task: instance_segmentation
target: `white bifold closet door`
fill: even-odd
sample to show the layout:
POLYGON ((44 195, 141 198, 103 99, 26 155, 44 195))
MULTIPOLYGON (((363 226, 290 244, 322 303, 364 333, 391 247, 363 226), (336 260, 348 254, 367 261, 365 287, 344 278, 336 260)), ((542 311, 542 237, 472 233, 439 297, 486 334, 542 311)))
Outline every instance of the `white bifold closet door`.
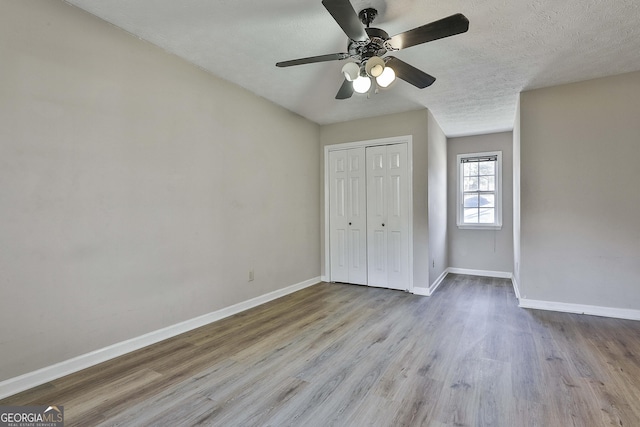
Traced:
POLYGON ((367 249, 366 204, 365 147, 329 152, 330 204, 330 280, 334 282, 341 282, 367 285, 367 249))
POLYGON ((409 198, 407 144, 394 144, 394 145, 366 147, 367 203, 367 241, 368 285, 373 286, 405 290, 409 288, 409 221, 408 202, 409 198))
POLYGON ((409 288, 409 178, 407 143, 329 151, 329 213, 330 281, 359 284, 405 290, 409 288))

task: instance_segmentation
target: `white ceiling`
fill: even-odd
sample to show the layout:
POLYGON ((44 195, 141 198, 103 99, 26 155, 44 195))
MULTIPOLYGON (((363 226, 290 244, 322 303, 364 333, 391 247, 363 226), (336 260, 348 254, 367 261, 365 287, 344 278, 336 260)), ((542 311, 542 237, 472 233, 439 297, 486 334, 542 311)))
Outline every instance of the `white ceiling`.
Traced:
POLYGON ((371 98, 356 94, 349 100, 333 99, 342 82, 340 70, 344 62, 337 61, 282 68, 275 68, 275 62, 298 58, 346 51, 347 38, 319 0, 67 0, 72 4, 215 74, 320 124, 325 124, 423 108, 430 108, 448 137, 512 129, 517 95, 520 91, 640 70, 640 1, 631 0, 350 0, 356 12, 368 6, 378 8, 379 14, 372 26, 381 28, 393 35, 456 13, 464 13, 471 22, 467 33, 402 50, 394 55, 436 77, 437 81, 430 87, 420 90, 401 80, 371 98))

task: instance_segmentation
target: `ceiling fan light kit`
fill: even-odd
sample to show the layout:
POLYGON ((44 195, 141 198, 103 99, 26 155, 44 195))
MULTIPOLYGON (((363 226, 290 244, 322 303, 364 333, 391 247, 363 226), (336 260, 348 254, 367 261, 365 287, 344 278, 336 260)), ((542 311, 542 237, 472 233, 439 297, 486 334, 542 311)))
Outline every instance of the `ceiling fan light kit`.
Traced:
POLYGON ((347 49, 348 53, 337 53, 304 58, 276 63, 277 67, 282 67, 337 60, 352 59, 341 68, 344 79, 335 99, 346 99, 351 97, 354 91, 358 93, 367 93, 374 86, 376 93, 378 87, 387 88, 397 77, 420 89, 427 87, 435 82, 435 78, 395 57, 389 56, 382 58, 385 54, 469 31, 469 21, 463 14, 456 14, 390 37, 384 30, 369 27, 377 15, 377 9, 366 8, 356 14, 349 0, 322 0, 323 5, 348 37, 347 49), (375 78, 375 86, 371 81, 375 78))
POLYGON ((368 92, 372 85, 371 79, 369 77, 365 76, 361 76, 352 82, 353 89, 355 92, 363 94, 368 92))
POLYGON ((390 84, 394 82, 396 78, 396 75, 394 71, 391 67, 385 67, 381 75, 377 77, 376 76, 376 81, 379 86, 383 88, 387 88, 390 84))
POLYGON ((343 65, 342 72, 344 76, 347 81, 351 82, 355 80, 359 77, 360 73, 360 67, 357 63, 353 62, 349 62, 344 65, 344 67, 343 65))
POLYGON ((366 61, 365 68, 366 73, 371 77, 377 77, 382 74, 385 67, 385 64, 383 59, 377 56, 373 56, 366 61))

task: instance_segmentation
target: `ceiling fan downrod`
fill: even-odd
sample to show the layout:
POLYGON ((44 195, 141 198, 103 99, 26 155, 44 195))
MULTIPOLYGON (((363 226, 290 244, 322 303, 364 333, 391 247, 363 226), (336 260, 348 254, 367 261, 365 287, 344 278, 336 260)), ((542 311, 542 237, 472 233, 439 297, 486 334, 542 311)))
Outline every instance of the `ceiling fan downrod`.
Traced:
POLYGON ((358 16, 361 22, 368 28, 372 22, 373 22, 376 17, 378 13, 376 9, 374 8, 365 8, 359 12, 358 16))

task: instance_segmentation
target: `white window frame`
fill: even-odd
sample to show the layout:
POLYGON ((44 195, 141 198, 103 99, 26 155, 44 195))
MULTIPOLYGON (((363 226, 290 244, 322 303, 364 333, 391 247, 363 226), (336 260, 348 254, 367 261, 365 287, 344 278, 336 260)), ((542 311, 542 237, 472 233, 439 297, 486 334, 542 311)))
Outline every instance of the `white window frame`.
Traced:
POLYGON ((502 151, 461 154, 457 155, 457 227, 460 229, 498 230, 502 229, 502 151), (484 157, 487 156, 497 156, 496 164, 495 187, 495 222, 490 224, 470 223, 464 223, 463 195, 464 191, 463 184, 464 183, 463 174, 462 160, 466 158, 484 157))

